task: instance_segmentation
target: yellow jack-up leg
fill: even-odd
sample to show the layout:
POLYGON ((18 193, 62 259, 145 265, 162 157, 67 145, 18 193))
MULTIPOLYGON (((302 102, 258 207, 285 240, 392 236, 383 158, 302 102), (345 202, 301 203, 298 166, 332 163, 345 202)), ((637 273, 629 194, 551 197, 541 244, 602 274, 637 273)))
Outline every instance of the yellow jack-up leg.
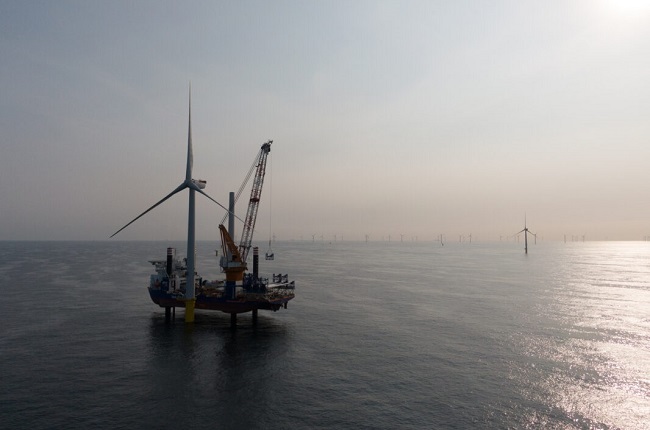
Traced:
POLYGON ((193 323, 194 321, 194 317, 195 303, 196 299, 187 299, 185 302, 185 322, 188 323, 193 323))

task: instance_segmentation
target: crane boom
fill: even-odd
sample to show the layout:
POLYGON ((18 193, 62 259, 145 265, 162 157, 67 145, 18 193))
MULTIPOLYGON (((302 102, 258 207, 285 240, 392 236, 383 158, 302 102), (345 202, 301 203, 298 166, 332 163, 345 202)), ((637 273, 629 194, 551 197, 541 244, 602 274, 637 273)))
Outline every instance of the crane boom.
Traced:
POLYGON ((233 241, 226 228, 221 223, 219 226, 222 242, 223 255, 221 258, 220 264, 223 270, 226 274, 226 281, 242 281, 244 272, 247 268, 246 264, 242 263, 241 256, 237 247, 233 241))
POLYGON ((264 180, 267 159, 273 140, 269 140, 262 145, 258 157, 257 166, 252 186, 250 198, 246 216, 244 222, 241 239, 239 247, 239 253, 241 256, 241 260, 245 265, 248 254, 251 247, 252 239, 264 180))

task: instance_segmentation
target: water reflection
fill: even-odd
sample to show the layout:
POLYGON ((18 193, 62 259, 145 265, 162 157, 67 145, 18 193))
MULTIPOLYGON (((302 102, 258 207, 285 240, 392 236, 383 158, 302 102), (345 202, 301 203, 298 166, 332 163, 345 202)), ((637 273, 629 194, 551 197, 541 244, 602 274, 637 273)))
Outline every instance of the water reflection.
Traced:
POLYGON ((152 317, 150 322, 149 351, 150 394, 157 399, 162 411, 161 423, 170 420, 177 423, 187 423, 194 427, 214 428, 217 423, 219 428, 262 428, 262 424, 269 421, 269 408, 275 407, 274 385, 281 381, 286 370, 284 365, 292 332, 283 321, 279 321, 260 313, 257 324, 253 324, 250 315, 240 315, 236 329, 231 327, 229 315, 218 313, 197 313, 196 323, 187 325, 177 315, 177 320, 167 323, 160 314, 152 317))
MULTIPOLYGON (((553 284, 547 287, 550 296, 540 295, 536 318, 539 322, 537 329, 533 328, 515 341, 528 358, 527 366, 514 366, 513 377, 519 380, 524 392, 523 396, 544 407, 536 406, 529 415, 528 425, 540 425, 546 420, 563 423, 568 428, 643 428, 650 418, 650 381, 646 378, 650 371, 650 321, 647 317, 647 310, 650 306, 650 270, 647 244, 603 243, 577 247, 566 247, 563 253, 556 253, 554 264, 546 266, 555 268, 554 273, 540 279, 553 284), (540 415, 539 410, 548 410, 547 415, 540 415)), ((542 288, 542 282, 538 281, 537 287, 542 288)))

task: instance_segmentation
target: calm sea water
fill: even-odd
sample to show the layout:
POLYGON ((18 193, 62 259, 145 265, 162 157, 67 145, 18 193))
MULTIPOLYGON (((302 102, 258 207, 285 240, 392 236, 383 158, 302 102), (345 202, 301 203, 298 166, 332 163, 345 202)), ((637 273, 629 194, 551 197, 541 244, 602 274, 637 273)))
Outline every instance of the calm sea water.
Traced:
MULTIPOLYGON (((198 310, 194 325, 183 324, 183 310, 177 311, 177 320, 166 324, 163 310, 151 302, 145 289, 152 267, 147 260, 164 258, 168 242, 0 242, 1 299, 0 304, 0 428, 63 429, 169 428, 252 429, 399 429, 459 428, 650 429, 650 243, 545 243, 532 246, 525 256, 521 244, 498 244, 358 243, 277 242, 275 262, 262 261, 262 273, 288 273, 297 283, 297 296, 284 311, 261 313, 256 326, 248 314, 240 315, 234 330, 227 314, 198 310)), ((219 277, 212 243, 198 243, 199 272, 206 277, 219 277)))

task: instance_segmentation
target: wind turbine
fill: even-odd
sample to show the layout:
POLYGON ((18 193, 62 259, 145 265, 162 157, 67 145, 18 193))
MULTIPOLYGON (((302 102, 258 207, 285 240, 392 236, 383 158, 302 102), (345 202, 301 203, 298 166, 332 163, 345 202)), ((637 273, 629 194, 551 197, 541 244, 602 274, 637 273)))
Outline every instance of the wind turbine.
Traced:
POLYGON ((523 232, 524 232, 525 240, 525 251, 526 255, 528 251, 528 247, 527 234, 529 233, 535 237, 535 245, 536 243, 536 234, 532 233, 527 227, 526 220, 526 214, 525 217, 525 225, 524 229, 517 233, 515 234, 517 235, 523 232))
POLYGON ((200 193, 227 211, 229 210, 226 208, 203 191, 206 185, 206 181, 192 179, 193 156, 192 147, 191 114, 191 87, 190 85, 189 104, 188 138, 186 172, 185 179, 179 186, 162 199, 146 210, 127 224, 110 236, 112 238, 137 220, 179 192, 188 189, 189 193, 188 226, 187 253, 187 274, 185 290, 185 322, 194 322, 195 289, 194 279, 195 269, 195 192, 200 193))

